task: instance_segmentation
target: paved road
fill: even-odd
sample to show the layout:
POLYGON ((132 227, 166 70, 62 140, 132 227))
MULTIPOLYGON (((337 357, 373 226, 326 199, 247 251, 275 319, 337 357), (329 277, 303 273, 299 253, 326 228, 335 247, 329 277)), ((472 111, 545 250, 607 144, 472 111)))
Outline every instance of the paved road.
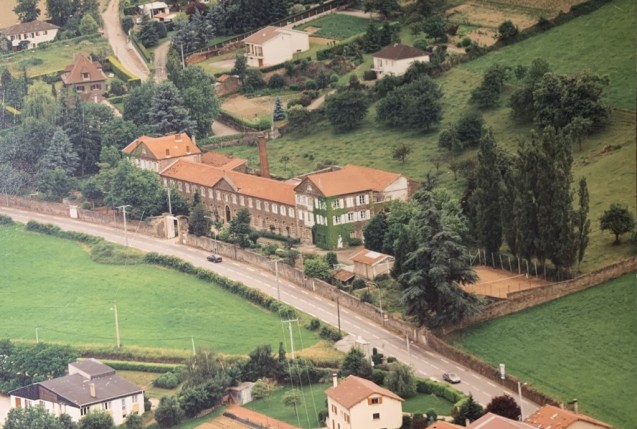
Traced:
MULTIPOLYGON (((490 380, 478 375, 431 351, 411 344, 409 354, 405 339, 384 329, 379 323, 364 318, 345 308, 340 308, 341 329, 355 336, 360 336, 385 355, 394 356, 403 362, 411 364, 418 376, 441 380, 442 372, 456 372, 461 376, 462 382, 454 387, 467 393, 471 392, 480 403, 487 404, 493 396, 501 395, 504 391, 518 399, 517 392, 508 391, 490 380)), ((251 266, 227 259, 221 264, 210 264, 205 259, 207 252, 175 243, 175 240, 158 239, 128 232, 129 245, 144 251, 151 251, 175 256, 183 259, 197 266, 203 267, 262 291, 275 297, 277 293, 276 279, 272 273, 261 271, 251 266)), ((336 304, 286 281, 280 281, 280 289, 282 301, 335 326, 338 324, 336 304)), ((0 206, 0 212, 10 216, 16 221, 25 222, 31 219, 41 222, 53 223, 64 229, 78 231, 102 237, 109 241, 125 244, 124 231, 115 228, 85 223, 76 220, 22 211, 0 206)), ((528 416, 538 408, 537 404, 524 400, 523 404, 524 416, 528 416)))
POLYGON ((167 79, 166 62, 169 49, 170 49, 171 43, 170 41, 166 41, 155 49, 153 58, 155 71, 154 75, 154 79, 156 83, 160 83, 167 79))
POLYGON ((128 40, 127 36, 123 31, 120 24, 118 14, 119 0, 110 0, 109 5, 102 15, 105 34, 115 55, 124 67, 144 81, 148 80, 149 70, 146 64, 137 51, 128 40))

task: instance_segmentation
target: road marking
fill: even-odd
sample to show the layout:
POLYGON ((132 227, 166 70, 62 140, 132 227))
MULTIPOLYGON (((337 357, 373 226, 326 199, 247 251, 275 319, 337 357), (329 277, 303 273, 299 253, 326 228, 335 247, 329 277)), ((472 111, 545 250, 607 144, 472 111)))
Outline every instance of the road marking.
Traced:
POLYGON ((496 386, 496 385, 490 382, 487 382, 488 385, 495 388, 496 386))
POLYGON ((440 358, 440 360, 446 364, 450 364, 451 363, 447 360, 443 358, 440 358))
POLYGON ((475 378, 478 379, 479 379, 481 378, 474 373, 470 372, 470 375, 475 378))

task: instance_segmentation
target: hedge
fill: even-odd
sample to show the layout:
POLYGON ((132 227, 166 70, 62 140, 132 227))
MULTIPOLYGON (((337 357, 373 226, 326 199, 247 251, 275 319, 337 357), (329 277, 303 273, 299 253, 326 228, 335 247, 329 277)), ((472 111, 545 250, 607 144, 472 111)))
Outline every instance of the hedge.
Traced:
POLYGON ((252 122, 236 116, 228 111, 221 109, 219 113, 220 116, 223 117, 230 122, 233 122, 243 127, 260 131, 269 130, 271 126, 271 122, 266 119, 262 119, 257 123, 252 122))
POLYGON ((131 32, 131 40, 134 46, 142 56, 147 63, 150 63, 152 60, 152 56, 139 40, 137 39, 136 35, 131 32))
POLYGON ((15 116, 17 116, 21 115, 21 111, 18 110, 8 105, 4 104, 3 106, 6 111, 11 114, 15 116))
MULTIPOLYGON (((285 63, 281 63, 274 65, 268 66, 260 68, 261 73, 266 73, 284 68, 285 68, 286 61, 285 63)), ((311 55, 310 57, 302 58, 298 58, 290 62, 297 65, 301 63, 301 61, 307 60, 309 62, 313 61, 311 55)))
POLYGON ((11 217, 4 215, 0 215, 0 225, 11 225, 14 223, 11 217))
POLYGON ((131 85, 132 86, 141 84, 141 79, 134 75, 121 64, 117 58, 113 56, 109 56, 108 61, 110 64, 115 75, 119 78, 124 81, 129 85, 129 90, 131 85))
POLYGON ((465 394, 446 384, 432 380, 426 379, 417 379, 417 392, 425 394, 432 394, 445 399, 455 404, 467 398, 465 394))
POLYGON ((168 364, 164 364, 139 362, 108 360, 101 360, 101 362, 116 370, 138 371, 141 372, 158 373, 177 372, 182 365, 168 364))
POLYGON ((259 237, 261 237, 275 240, 284 242, 288 242, 288 241, 295 244, 300 244, 300 239, 296 238, 288 237, 268 231, 258 231, 257 233, 259 237))
POLYGON ((128 96, 128 94, 125 95, 117 96, 116 96, 108 98, 108 100, 109 102, 114 104, 123 102, 128 96))
POLYGON ((241 139, 245 134, 243 133, 238 133, 229 135, 208 137, 201 139, 197 139, 197 146, 203 146, 211 144, 221 143, 222 142, 241 139))
POLYGON ((40 79, 44 80, 50 76, 55 75, 56 77, 54 81, 56 81, 60 80, 62 75, 65 71, 64 69, 59 69, 61 70, 50 71, 52 72, 42 73, 37 75, 33 75, 28 77, 29 82, 34 82, 32 81, 40 79))
POLYGON ((36 232, 60 238, 72 240, 90 244, 96 244, 104 240, 103 238, 94 236, 88 234, 72 231, 66 231, 53 224, 43 224, 32 220, 26 223, 25 229, 28 231, 36 232))
POLYGON ((153 253, 149 253, 144 256, 145 263, 162 266, 195 276, 201 280, 216 284, 226 290, 270 311, 283 314, 287 317, 295 317, 295 310, 291 307, 267 295, 262 292, 248 287, 241 283, 226 278, 215 273, 195 266, 179 258, 153 253))

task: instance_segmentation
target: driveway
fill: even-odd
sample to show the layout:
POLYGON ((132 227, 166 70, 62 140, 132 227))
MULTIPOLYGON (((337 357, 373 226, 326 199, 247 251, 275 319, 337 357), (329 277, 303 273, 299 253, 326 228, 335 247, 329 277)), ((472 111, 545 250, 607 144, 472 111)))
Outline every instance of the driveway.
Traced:
POLYGON ((167 79, 166 62, 169 49, 170 49, 171 43, 170 41, 166 41, 155 49, 154 54, 154 66, 155 70, 154 79, 156 83, 160 83, 167 79))
POLYGON ((119 0, 110 0, 109 6, 102 15, 104 26, 104 32, 115 55, 125 68, 145 82, 148 78, 149 70, 144 61, 128 39, 127 35, 123 31, 120 24, 118 15, 119 5, 119 0))

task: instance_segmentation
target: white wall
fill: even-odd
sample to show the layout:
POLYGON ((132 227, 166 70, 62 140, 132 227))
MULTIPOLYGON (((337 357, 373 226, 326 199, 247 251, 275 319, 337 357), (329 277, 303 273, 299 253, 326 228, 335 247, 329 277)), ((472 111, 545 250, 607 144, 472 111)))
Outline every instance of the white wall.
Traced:
POLYGON ((248 52, 248 65, 252 67, 259 67, 259 57, 263 58, 263 67, 279 64, 292 59, 294 54, 298 51, 303 52, 309 50, 309 35, 306 33, 284 29, 280 29, 276 37, 268 40, 261 45, 262 49, 262 54, 261 56, 248 52))
POLYGON ((373 67, 377 72, 378 78, 387 75, 402 76, 407 70, 411 64, 417 61, 422 62, 429 62, 430 60, 429 55, 411 58, 400 60, 393 60, 374 57, 373 60, 373 67))
POLYGON ((13 36, 12 45, 14 47, 18 47, 21 41, 28 40, 30 43, 28 48, 31 49, 37 47, 40 43, 44 42, 48 42, 54 40, 57 34, 58 29, 51 29, 45 31, 40 31, 31 33, 31 32, 25 34, 17 35, 13 36))
POLYGON ((401 402, 391 398, 386 397, 382 397, 382 404, 371 405, 365 400, 357 404, 350 409, 350 417, 352 426, 356 428, 375 429, 396 429, 401 427, 402 423, 402 406, 401 402), (380 418, 376 420, 372 419, 375 413, 379 414, 380 418))
POLYGON ((382 193, 386 198, 390 198, 393 200, 407 201, 408 197, 408 187, 409 187, 407 178, 401 176, 384 189, 382 193))

